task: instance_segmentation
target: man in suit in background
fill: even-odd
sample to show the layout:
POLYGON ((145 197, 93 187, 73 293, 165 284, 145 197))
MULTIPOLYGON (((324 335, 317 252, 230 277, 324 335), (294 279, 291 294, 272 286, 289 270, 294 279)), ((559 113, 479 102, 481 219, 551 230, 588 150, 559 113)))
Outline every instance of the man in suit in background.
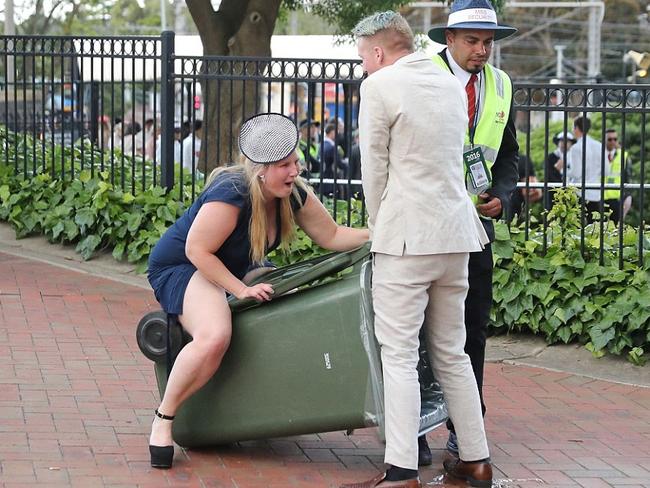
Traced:
POLYGON ((375 314, 375 333, 381 348, 384 390, 387 471, 366 482, 342 486, 358 488, 413 488, 421 486, 418 476, 418 444, 420 393, 417 370, 420 328, 424 326, 427 332, 429 353, 436 378, 440 381, 451 417, 456 420, 462 460, 447 460, 444 465, 448 474, 477 486, 491 486, 492 473, 477 387, 468 357, 465 353, 464 302, 467 292, 467 265, 470 252, 480 250, 487 241, 487 237, 465 188, 462 157, 463 141, 468 119, 466 99, 458 82, 424 55, 414 52, 413 34, 405 20, 397 13, 390 11, 373 15, 361 21, 352 32, 358 37, 358 51, 368 76, 362 84, 359 120, 362 179, 372 240, 373 264, 373 303, 375 314), (436 140, 435 152, 430 146, 436 140))
MULTIPOLYGON (((322 165, 321 172, 322 177, 328 179, 336 179, 339 189, 337 197, 344 198, 344 191, 339 185, 347 180, 348 165, 347 160, 343 159, 342 150, 336 143, 336 124, 328 123, 325 128, 324 138, 322 146, 322 153, 320 159, 322 165)), ((323 183, 323 194, 328 195, 334 195, 335 187, 334 183, 323 183)))

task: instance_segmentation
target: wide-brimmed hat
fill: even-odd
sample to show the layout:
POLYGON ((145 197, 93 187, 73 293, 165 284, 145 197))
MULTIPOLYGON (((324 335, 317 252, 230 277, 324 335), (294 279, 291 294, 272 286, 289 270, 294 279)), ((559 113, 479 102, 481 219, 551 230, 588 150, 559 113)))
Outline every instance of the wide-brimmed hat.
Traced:
MULTIPOLYGON (((560 140, 561 140, 565 139, 565 135, 564 132, 559 132, 554 136, 552 140, 555 145, 559 144, 560 140)), ((566 135, 566 139, 572 142, 573 143, 577 142, 575 137, 571 132, 567 132, 566 135)))
POLYGON ((445 29, 453 29, 494 30, 494 41, 505 38, 517 32, 516 28, 503 24, 498 24, 496 13, 493 6, 489 0, 455 0, 451 6, 447 24, 432 27, 428 32, 428 36, 434 41, 441 44, 446 44, 445 29))
POLYGON ((239 147, 242 154, 252 162, 260 164, 270 164, 283 160, 293 152, 297 146, 299 138, 299 132, 293 120, 286 116, 278 113, 263 113, 249 118, 242 125, 239 137, 239 147))

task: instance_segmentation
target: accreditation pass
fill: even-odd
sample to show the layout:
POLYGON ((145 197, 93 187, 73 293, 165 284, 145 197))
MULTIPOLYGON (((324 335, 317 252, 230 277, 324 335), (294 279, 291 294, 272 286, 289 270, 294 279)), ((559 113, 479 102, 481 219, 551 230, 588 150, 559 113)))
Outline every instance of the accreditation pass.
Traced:
POLYGON ((473 194, 479 194, 489 188, 491 183, 491 178, 482 151, 480 147, 475 147, 463 153, 464 162, 466 169, 467 190, 473 194))

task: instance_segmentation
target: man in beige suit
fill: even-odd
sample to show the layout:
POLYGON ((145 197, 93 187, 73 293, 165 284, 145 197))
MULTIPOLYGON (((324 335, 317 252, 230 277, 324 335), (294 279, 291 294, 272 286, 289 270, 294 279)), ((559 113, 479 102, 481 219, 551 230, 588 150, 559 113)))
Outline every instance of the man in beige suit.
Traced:
POLYGON ((407 23, 399 14, 390 11, 376 14, 361 21, 352 32, 358 37, 358 51, 369 77, 362 83, 359 120, 362 179, 369 219, 373 257, 373 301, 375 312, 375 332, 381 347, 384 383, 387 471, 364 483, 342 485, 348 488, 419 488, 417 435, 419 427, 420 391, 416 369, 418 358, 418 334, 422 324, 427 328, 428 346, 435 375, 443 388, 450 416, 456 425, 461 459, 444 462, 447 473, 474 486, 491 486, 492 473, 477 387, 469 359, 465 352, 464 302, 468 287, 468 258, 470 252, 479 251, 488 240, 465 187, 463 164, 463 142, 468 121, 466 96, 458 80, 438 67, 426 56, 414 52, 413 35, 407 23))

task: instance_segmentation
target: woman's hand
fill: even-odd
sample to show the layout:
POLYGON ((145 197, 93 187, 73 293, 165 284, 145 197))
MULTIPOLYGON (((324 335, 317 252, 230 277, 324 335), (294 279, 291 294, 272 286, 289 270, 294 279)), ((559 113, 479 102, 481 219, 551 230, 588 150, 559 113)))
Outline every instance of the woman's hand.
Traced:
POLYGON ((270 301, 274 292, 272 286, 266 283, 259 283, 252 286, 244 286, 235 296, 239 299, 252 298, 259 302, 270 301))

